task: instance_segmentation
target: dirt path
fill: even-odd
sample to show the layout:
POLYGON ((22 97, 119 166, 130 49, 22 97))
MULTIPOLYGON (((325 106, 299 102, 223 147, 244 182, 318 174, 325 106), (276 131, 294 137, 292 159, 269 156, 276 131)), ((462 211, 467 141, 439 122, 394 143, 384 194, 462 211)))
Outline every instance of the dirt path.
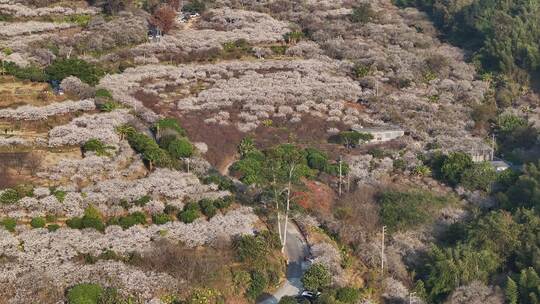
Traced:
POLYGON ((219 166, 218 169, 220 173, 224 176, 228 176, 230 167, 236 162, 236 155, 230 155, 226 157, 219 166))

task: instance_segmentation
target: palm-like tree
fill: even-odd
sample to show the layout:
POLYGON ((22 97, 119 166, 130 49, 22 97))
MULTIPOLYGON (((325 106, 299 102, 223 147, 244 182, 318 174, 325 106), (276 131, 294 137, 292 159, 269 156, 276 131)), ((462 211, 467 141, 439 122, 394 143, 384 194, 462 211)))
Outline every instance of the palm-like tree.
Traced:
POLYGON ((121 125, 116 128, 116 132, 121 136, 120 140, 122 140, 126 137, 135 132, 135 130, 131 125, 125 124, 123 125, 121 125))

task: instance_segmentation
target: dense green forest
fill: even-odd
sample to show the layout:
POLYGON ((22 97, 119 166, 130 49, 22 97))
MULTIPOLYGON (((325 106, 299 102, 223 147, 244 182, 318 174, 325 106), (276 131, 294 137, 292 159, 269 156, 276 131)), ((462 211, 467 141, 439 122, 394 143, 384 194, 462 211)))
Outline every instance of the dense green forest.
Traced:
POLYGON ((486 71, 501 72, 523 84, 527 84, 529 76, 537 72, 540 66, 540 1, 536 0, 431 0, 395 0, 395 3, 401 6, 415 6, 427 12, 431 17, 446 39, 451 42, 474 52, 473 60, 486 71))
POLYGON ((507 303, 516 304, 540 303, 540 165, 529 164, 520 175, 510 170, 502 175, 498 183, 499 190, 494 192, 497 204, 492 210, 481 212, 467 222, 454 223, 427 255, 422 267, 417 270, 417 290, 429 303, 439 303, 456 288, 476 280, 501 286, 505 291, 507 303))

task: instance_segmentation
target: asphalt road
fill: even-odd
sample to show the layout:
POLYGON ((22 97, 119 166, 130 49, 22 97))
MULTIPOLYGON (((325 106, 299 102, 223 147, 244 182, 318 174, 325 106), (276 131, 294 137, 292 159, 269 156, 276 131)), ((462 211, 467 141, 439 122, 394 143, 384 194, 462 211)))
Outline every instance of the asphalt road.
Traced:
POLYGON ((288 261, 287 268, 286 280, 282 286, 272 294, 263 299, 259 304, 276 304, 284 296, 295 296, 300 294, 303 290, 301 279, 308 265, 304 260, 309 254, 309 248, 304 238, 295 224, 290 221, 287 228, 287 243, 285 249, 285 255, 288 261))

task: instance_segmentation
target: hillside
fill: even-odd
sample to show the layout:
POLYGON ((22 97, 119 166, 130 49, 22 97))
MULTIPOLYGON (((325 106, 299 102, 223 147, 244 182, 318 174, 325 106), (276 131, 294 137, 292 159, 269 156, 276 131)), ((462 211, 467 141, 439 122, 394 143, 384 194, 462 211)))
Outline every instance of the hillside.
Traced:
POLYGON ((528 89, 538 68, 536 20, 540 17, 535 1, 503 5, 500 1, 463 3, 375 0, 303 1, 171 0, 58 1, 0 0, 0 268, 0 303, 338 303, 534 303, 540 296, 538 249, 540 194, 540 109, 536 92, 528 89), (495 17, 509 21, 500 25, 511 33, 493 32, 495 17))

